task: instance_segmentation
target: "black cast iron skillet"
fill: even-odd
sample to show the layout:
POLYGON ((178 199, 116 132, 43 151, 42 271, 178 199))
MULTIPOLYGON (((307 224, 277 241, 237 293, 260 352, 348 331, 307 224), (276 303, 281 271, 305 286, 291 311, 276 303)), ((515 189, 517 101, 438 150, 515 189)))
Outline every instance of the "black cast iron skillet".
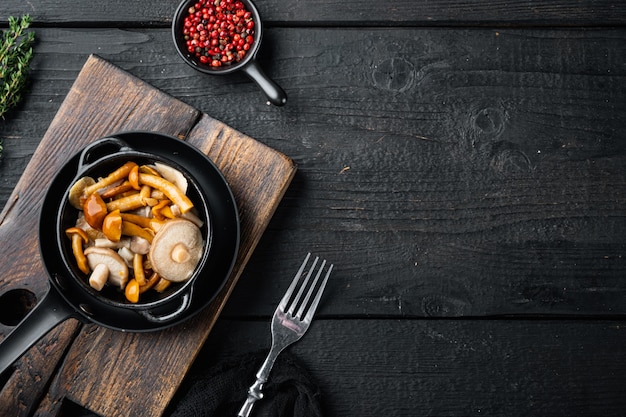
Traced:
POLYGON ((42 205, 39 228, 39 239, 41 256, 51 284, 48 292, 37 306, 0 344, 0 375, 31 346, 58 324, 70 317, 120 331, 143 332, 164 329, 190 318, 211 302, 224 285, 233 267, 239 247, 239 220, 237 208, 232 192, 222 174, 209 158, 194 147, 176 138, 150 132, 128 132, 96 141, 71 158, 60 170, 50 185, 42 205), (74 225, 79 212, 67 202, 69 190, 76 180, 87 175, 95 178, 106 175, 129 160, 140 164, 162 162, 182 171, 189 181, 188 194, 204 223, 202 231, 205 242, 204 254, 191 278, 183 283, 173 284, 163 294, 152 291, 144 293, 138 304, 127 303, 122 293, 110 287, 98 292, 90 287, 84 274, 77 268, 65 230, 74 225))
POLYGON ((207 64, 203 64, 192 54, 188 52, 183 32, 184 20, 189 8, 197 2, 197 0, 185 0, 180 3, 174 15, 172 26, 172 34, 174 43, 179 54, 187 64, 197 70, 206 74, 217 75, 229 74, 238 71, 242 71, 260 87, 267 97, 269 102, 277 106, 281 106, 287 103, 287 96, 283 89, 270 78, 265 73, 258 63, 256 59, 257 54, 261 45, 263 30, 260 14, 254 4, 249 0, 240 0, 252 14, 255 25, 254 43, 246 55, 240 62, 215 68, 207 64))

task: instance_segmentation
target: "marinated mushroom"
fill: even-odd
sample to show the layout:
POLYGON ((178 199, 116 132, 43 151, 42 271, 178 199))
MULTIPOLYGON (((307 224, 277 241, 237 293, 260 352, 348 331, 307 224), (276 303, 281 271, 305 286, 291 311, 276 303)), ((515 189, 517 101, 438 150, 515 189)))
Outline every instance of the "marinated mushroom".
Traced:
POLYGON ((100 292, 106 283, 107 283, 109 274, 109 270, 106 264, 98 264, 94 269, 89 278, 89 283, 91 287, 100 292))
POLYGON ((131 213, 121 213, 122 219, 126 222, 133 223, 140 227, 145 229, 149 229, 153 232, 156 232, 163 225, 163 221, 149 216, 152 214, 149 210, 146 215, 142 215, 131 213))
POLYGON ((118 181, 123 179, 127 177, 132 168, 138 164, 131 161, 126 163, 105 177, 100 179, 95 183, 83 189, 83 195, 87 196, 99 190, 107 187, 118 181))
POLYGON ((122 218, 120 214, 119 210, 115 210, 105 215, 102 225, 102 230, 107 239, 113 242, 117 242, 120 241, 122 234, 122 218))
POLYGON ((113 186, 106 189, 102 190, 101 196, 103 199, 107 199, 114 198, 118 196, 128 192, 135 189, 129 181, 125 181, 117 185, 113 186))
POLYGON ((155 286, 162 278, 155 272, 154 271, 147 281, 145 285, 139 287, 139 290, 140 294, 151 289, 155 287, 155 286))
POLYGON ((175 185, 183 193, 187 193, 188 182, 184 175, 178 170, 167 165, 162 163, 156 162, 155 165, 156 170, 167 180, 175 185))
POLYGON ((129 248, 131 245, 131 237, 122 237, 118 242, 114 242, 105 237, 94 239, 93 246, 114 249, 129 248))
POLYGON ((157 292, 161 293, 165 291, 171 284, 172 282, 161 277, 159 277, 159 278, 155 285, 154 286, 154 290, 157 292))
POLYGON ((123 221, 122 224, 122 234, 129 236, 137 236, 142 238, 148 241, 148 242, 152 242, 154 233, 151 229, 143 228, 131 222, 123 221))
POLYGON ((106 204, 106 209, 109 211, 119 210, 121 212, 126 212, 138 209, 147 206, 155 206, 159 201, 150 197, 150 187, 143 187, 140 192, 119 198, 111 201, 106 204))
POLYGON ((101 230, 104 219, 108 213, 107 206, 101 196, 97 193, 91 193, 86 199, 83 205, 83 211, 86 222, 94 229, 101 230))
POLYGON ((170 205, 172 204, 170 200, 166 199, 162 200, 156 205, 151 208, 151 211, 154 218, 160 221, 165 221, 169 218, 173 218, 175 217, 171 211, 170 205))
POLYGON ((136 279, 131 279, 126 286, 124 292, 125 292, 125 296, 128 301, 132 303, 136 303, 139 301, 140 287, 136 279))
POLYGON ((186 194, 188 187, 188 180, 180 171, 158 162, 153 165, 140 165, 131 160, 105 176, 97 178, 83 177, 72 186, 69 195, 70 202, 79 212, 74 227, 65 230, 72 243, 72 247, 78 268, 88 276, 89 285, 99 291, 107 284, 120 288, 129 302, 137 303, 140 294, 148 290, 163 292, 173 282, 185 281, 191 277, 204 251, 204 242, 200 229, 204 223, 196 214, 193 203, 186 194))
POLYGON ((203 249, 204 243, 200 229, 192 222, 184 219, 173 219, 166 222, 160 230, 155 234, 148 257, 154 271, 158 273, 161 277, 169 281, 176 282, 184 281, 190 278, 203 253, 203 249))
POLYGON ((138 236, 133 236, 130 240, 130 250, 134 253, 144 255, 148 254, 151 245, 150 241, 138 236))
POLYGON ((133 258, 133 262, 134 278, 139 285, 145 285, 146 281, 144 268, 143 261, 143 255, 135 253, 133 258))
POLYGON ((93 228, 86 222, 83 211, 81 211, 77 219, 75 226, 81 229, 86 233, 90 240, 95 241, 99 239, 106 239, 102 231, 93 228))
POLYGON ((86 233, 81 229, 77 227, 73 227, 66 230, 66 235, 71 238, 72 244, 72 249, 78 266, 81 271, 86 274, 90 272, 86 257, 85 257, 83 249, 83 245, 88 243, 89 239, 86 233))
POLYGON ((147 185, 158 190, 163 192, 167 197, 170 200, 179 207, 182 213, 184 213, 194 207, 194 206, 190 199, 177 187, 172 183, 164 178, 148 174, 139 173, 139 180, 142 185, 147 185))
POLYGON ((128 178, 129 183, 132 187, 132 188, 136 190, 140 190, 141 188, 140 184, 139 183, 139 166, 134 166, 129 173, 128 178))
POLYGON ((74 183, 69 192, 69 200, 71 205, 77 209, 82 210, 83 201, 80 200, 83 196, 83 193, 86 188, 96 183, 96 181, 91 177, 83 177, 74 183))
POLYGON ((128 267, 122 258, 114 251, 108 248, 93 247, 89 247, 84 251, 89 267, 93 272, 99 264, 107 265, 108 273, 107 282, 112 285, 117 286, 123 290, 129 278, 129 271, 128 267))

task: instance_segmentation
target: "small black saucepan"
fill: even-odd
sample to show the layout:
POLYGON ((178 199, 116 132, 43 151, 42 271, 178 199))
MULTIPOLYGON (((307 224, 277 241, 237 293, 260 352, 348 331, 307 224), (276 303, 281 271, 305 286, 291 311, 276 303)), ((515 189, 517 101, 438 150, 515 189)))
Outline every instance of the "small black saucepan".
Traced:
POLYGON ((239 216, 233 195, 223 175, 207 156, 191 145, 173 137, 151 132, 130 132, 118 134, 96 141, 71 158, 60 170, 50 185, 42 205, 39 228, 40 251, 45 268, 49 275, 50 289, 38 305, 0 344, 0 375, 31 346, 58 324, 71 317, 121 331, 142 332, 164 329, 190 318, 211 302, 224 285, 234 265, 239 245, 239 216), (78 212, 68 201, 69 190, 78 179, 88 175, 94 178, 105 176, 129 160, 143 165, 161 162, 181 171, 188 180, 189 186, 187 194, 193 202, 198 215, 204 222, 202 233, 205 244, 203 255, 190 279, 184 282, 171 285, 165 292, 147 291, 136 304, 128 303, 121 292, 111 287, 105 287, 100 293, 89 286, 86 275, 78 269, 65 230, 75 224, 78 212))
POLYGON ((217 67, 210 66, 210 63, 202 63, 194 54, 189 52, 184 33, 183 34, 184 21, 189 12, 190 7, 194 6, 199 0, 185 0, 180 4, 175 13, 172 25, 172 35, 177 51, 186 63, 195 69, 206 74, 217 75, 229 74, 241 70, 260 87, 267 97, 270 103, 279 106, 285 105, 287 97, 283 89, 270 78, 265 73, 257 62, 256 57, 261 45, 263 30, 261 18, 257 9, 251 0, 239 0, 252 15, 252 19, 255 23, 254 30, 254 41, 244 57, 241 61, 217 67))

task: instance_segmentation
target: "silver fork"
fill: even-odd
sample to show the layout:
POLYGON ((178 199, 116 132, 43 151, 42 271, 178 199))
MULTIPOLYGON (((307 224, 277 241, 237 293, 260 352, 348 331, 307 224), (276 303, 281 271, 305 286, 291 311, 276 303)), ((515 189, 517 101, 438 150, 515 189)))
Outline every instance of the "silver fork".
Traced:
POLYGON ((319 257, 315 258, 312 265, 301 284, 298 283, 312 254, 308 253, 290 286, 280 302, 274 313, 271 324, 272 344, 268 355, 256 375, 256 381, 248 390, 248 396, 237 417, 248 417, 256 401, 263 398, 262 388, 268 378, 273 365, 278 356, 285 348, 299 340, 308 330, 333 267, 331 263, 323 280, 319 286, 317 285, 327 261, 323 260, 312 283, 309 285, 310 278, 313 276, 319 257), (293 294, 299 284, 299 289, 294 297, 293 294), (308 286, 308 290, 304 299, 302 297, 308 286), (309 302, 314 294, 313 301, 309 302))

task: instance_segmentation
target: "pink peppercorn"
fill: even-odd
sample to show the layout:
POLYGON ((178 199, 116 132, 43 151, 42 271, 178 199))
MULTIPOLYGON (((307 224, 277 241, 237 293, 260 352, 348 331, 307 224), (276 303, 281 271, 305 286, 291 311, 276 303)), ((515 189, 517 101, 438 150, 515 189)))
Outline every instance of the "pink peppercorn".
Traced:
POLYGON ((216 67, 232 64, 241 61, 254 44, 255 24, 252 14, 240 0, 200 0, 190 7, 184 20, 183 33, 188 52, 197 58, 200 63, 216 67))

